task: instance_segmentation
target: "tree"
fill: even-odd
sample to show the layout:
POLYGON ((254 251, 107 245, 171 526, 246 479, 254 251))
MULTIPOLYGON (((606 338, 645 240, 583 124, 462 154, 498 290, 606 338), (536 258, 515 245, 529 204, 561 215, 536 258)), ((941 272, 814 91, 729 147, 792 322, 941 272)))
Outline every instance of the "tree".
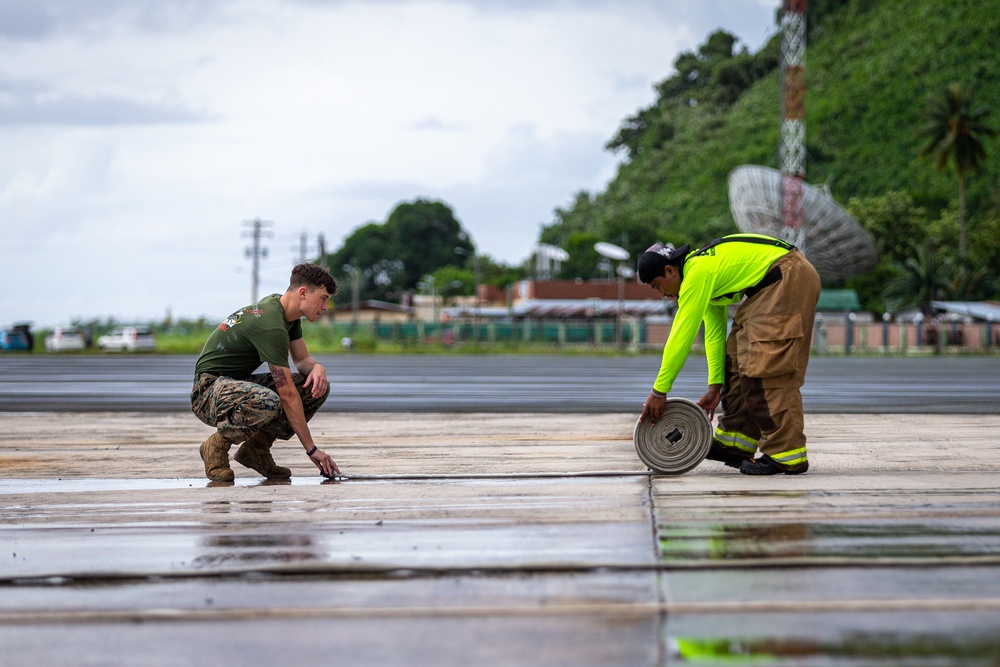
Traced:
POLYGON ((923 113, 927 121, 917 132, 917 136, 926 140, 919 154, 921 158, 933 154, 935 168, 939 173, 946 168, 949 162, 953 162, 958 179, 960 234, 959 253, 962 260, 966 259, 966 174, 979 170, 987 155, 980 137, 997 135, 996 130, 984 123, 990 109, 986 106, 975 107, 972 92, 957 82, 953 82, 943 89, 939 95, 930 99, 923 113))
POLYGON ((970 224, 969 236, 970 246, 968 259, 970 266, 978 268, 983 266, 989 270, 989 279, 985 284, 993 287, 983 294, 983 298, 990 298, 994 300, 1000 300, 1000 259, 1000 245, 997 241, 1000 237, 1000 214, 989 214, 980 218, 976 224, 970 224))
POLYGON ((580 278, 586 280, 592 279, 598 275, 598 263, 601 258, 594 248, 594 244, 602 240, 600 236, 592 232, 580 232, 570 234, 564 246, 570 258, 562 263, 559 278, 573 280, 580 278))
MULTIPOLYGON (((962 263, 955 247, 941 244, 938 250, 942 257, 947 257, 959 267, 950 290, 950 298, 958 300, 975 300, 988 299, 994 295, 997 283, 996 278, 1000 273, 1000 250, 996 241, 1000 236, 1000 219, 987 215, 973 215, 967 220, 969 249, 966 261, 962 263)), ((959 217, 954 203, 943 210, 939 219, 930 222, 927 227, 929 235, 936 239, 953 239, 959 236, 959 217)))
POLYGON ((470 269, 453 266, 443 266, 430 274, 434 280, 438 296, 445 302, 450 298, 458 296, 473 296, 475 292, 475 279, 474 272, 470 269))
POLYGON ((596 216, 594 202, 589 193, 585 191, 579 191, 574 195, 572 206, 567 209, 558 207, 553 211, 556 219, 551 225, 543 225, 540 230, 539 242, 562 247, 571 234, 585 232, 596 232, 599 225, 596 216))
POLYGON ((928 232, 928 217, 925 209, 915 204, 912 196, 904 191, 891 191, 879 196, 848 199, 847 210, 871 235, 874 240, 880 261, 903 263, 907 258, 912 257, 916 248, 923 244, 928 232))
MULTIPOLYGON (((350 281, 348 265, 358 270, 361 278, 360 298, 398 301, 403 292, 414 289, 423 276, 429 274, 444 266, 461 266, 464 262, 463 256, 456 254, 455 248, 463 248, 468 256, 476 250, 449 207, 441 202, 418 199, 397 206, 384 224, 371 222, 359 228, 346 238, 343 246, 328 258, 328 267, 335 276, 343 276, 345 283, 350 281)), ((350 290, 342 290, 337 297, 339 303, 350 299, 350 290)))
POLYGON ((486 253, 479 256, 481 272, 481 280, 483 285, 491 285, 503 289, 514 283, 526 278, 530 273, 527 264, 520 266, 513 266, 497 260, 486 253))
POLYGON ((344 267, 352 265, 359 273, 360 286, 359 298, 363 300, 375 299, 382 300, 390 300, 390 294, 399 294, 405 289, 403 282, 402 263, 389 252, 390 240, 383 225, 372 222, 359 227, 346 238, 343 246, 328 257, 328 267, 335 276, 340 276, 341 288, 334 300, 338 303, 348 303, 352 298, 350 270, 344 267))
POLYGON ((954 278, 954 267, 952 262, 936 253, 933 238, 917 250, 915 256, 896 264, 900 275, 887 285, 885 293, 886 302, 890 305, 890 309, 897 309, 918 304, 926 304, 932 301, 949 297, 954 278))
POLYGON ((413 289, 423 276, 432 273, 440 267, 451 265, 456 266, 464 262, 454 249, 459 246, 471 254, 475 248, 450 207, 439 201, 418 199, 413 202, 399 204, 390 215, 385 224, 385 232, 388 238, 390 256, 402 262, 403 284, 405 289, 413 289))

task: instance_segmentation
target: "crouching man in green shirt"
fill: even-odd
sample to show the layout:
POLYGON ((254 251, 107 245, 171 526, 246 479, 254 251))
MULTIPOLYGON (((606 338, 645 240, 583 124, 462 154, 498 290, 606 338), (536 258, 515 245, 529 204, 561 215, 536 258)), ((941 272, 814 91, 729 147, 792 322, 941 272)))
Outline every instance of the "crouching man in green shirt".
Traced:
POLYGON ((234 457, 236 461, 268 478, 286 478, 292 476, 289 468, 276 465, 270 451, 275 440, 297 436, 307 455, 323 475, 332 476, 340 472, 334 460, 315 445, 307 423, 328 397, 329 385, 325 368, 310 355, 302 336, 301 317, 314 323, 327 310, 330 298, 339 289, 336 281, 325 268, 311 264, 300 264, 292 270, 289 286, 284 294, 272 294, 232 314, 210 335, 196 364, 194 385, 191 396, 192 410, 201 421, 218 429, 201 445, 200 452, 207 478, 226 483, 235 479, 227 455, 233 443, 242 443, 234 457), (268 365, 268 373, 253 373, 263 363, 268 365), (288 362, 289 354, 298 372, 291 373, 288 362))
POLYGON ((752 475, 795 474, 807 472, 808 464, 800 388, 804 382, 812 338, 815 310, 821 288, 818 273, 799 250, 784 241, 758 234, 735 234, 716 240, 692 253, 687 245, 675 249, 656 244, 643 253, 637 265, 639 280, 659 291, 662 296, 677 300, 677 310, 663 354, 660 370, 639 420, 661 418, 667 395, 686 358, 700 325, 704 322, 709 389, 698 402, 711 419, 721 400, 723 410, 708 457, 752 475), (728 306, 738 304, 730 333, 726 336, 728 306))

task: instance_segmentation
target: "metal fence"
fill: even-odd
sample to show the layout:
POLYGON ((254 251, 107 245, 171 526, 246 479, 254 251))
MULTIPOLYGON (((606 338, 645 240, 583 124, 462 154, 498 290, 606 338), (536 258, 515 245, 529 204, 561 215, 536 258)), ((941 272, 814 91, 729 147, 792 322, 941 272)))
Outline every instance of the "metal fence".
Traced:
POLYGON ((335 339, 349 339, 354 343, 368 339, 405 345, 437 344, 450 345, 471 343, 492 344, 542 344, 562 346, 593 346, 624 345, 634 347, 646 344, 646 327, 640 322, 625 322, 620 328, 612 321, 526 320, 517 322, 432 322, 418 321, 396 322, 338 322, 322 326, 323 335, 335 339))
MULTIPOLYGON (((335 322, 314 327, 311 333, 329 343, 360 347, 380 343, 417 347, 428 345, 457 346, 466 345, 497 346, 526 344, 571 347, 621 348, 636 351, 661 349, 669 335, 671 322, 632 320, 624 321, 620 328, 612 321, 544 320, 474 322, 470 321, 432 322, 414 320, 403 322, 335 322)), ((819 354, 886 353, 892 354, 953 353, 1000 353, 1000 323, 926 322, 921 324, 896 322, 858 322, 849 317, 817 317, 813 338, 813 351, 819 354)), ((702 331, 693 342, 696 350, 703 345, 702 331)))

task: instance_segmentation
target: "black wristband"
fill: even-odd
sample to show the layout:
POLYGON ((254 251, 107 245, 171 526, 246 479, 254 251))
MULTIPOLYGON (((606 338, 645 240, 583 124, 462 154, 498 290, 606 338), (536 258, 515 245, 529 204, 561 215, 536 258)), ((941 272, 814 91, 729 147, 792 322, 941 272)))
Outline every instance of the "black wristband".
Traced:
POLYGON ((312 449, 307 452, 307 456, 310 457, 317 451, 318 447, 316 446, 315 445, 312 449))

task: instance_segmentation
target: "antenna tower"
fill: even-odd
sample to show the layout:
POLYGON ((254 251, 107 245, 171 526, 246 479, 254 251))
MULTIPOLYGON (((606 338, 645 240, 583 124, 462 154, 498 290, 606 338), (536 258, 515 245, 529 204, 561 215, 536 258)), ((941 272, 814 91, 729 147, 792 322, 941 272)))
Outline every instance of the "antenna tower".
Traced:
POLYGON ((735 222, 741 231, 765 234, 782 238, 798 247, 816 268, 823 280, 840 280, 865 273, 875 266, 878 257, 872 238, 857 221, 834 201, 830 192, 805 184, 805 115, 804 111, 806 30, 806 0, 782 0, 782 106, 780 170, 745 164, 731 171, 728 179, 730 204, 735 222))
POLYGON ((783 238, 804 251, 805 231, 803 227, 804 217, 804 185, 806 152, 805 147, 805 107, 806 0, 783 0, 781 24, 782 28, 781 54, 782 108, 780 151, 782 202, 783 238))

